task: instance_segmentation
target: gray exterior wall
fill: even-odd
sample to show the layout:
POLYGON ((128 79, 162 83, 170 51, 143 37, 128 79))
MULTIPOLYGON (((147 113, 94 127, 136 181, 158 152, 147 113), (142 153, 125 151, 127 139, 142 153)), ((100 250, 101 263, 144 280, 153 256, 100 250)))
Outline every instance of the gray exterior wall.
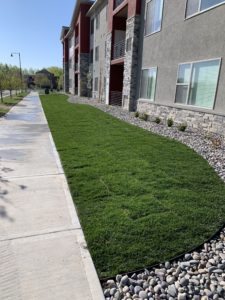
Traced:
POLYGON ((94 17, 94 26, 93 47, 93 74, 92 72, 93 79, 92 84, 93 82, 92 91, 92 97, 98 99, 103 102, 105 102, 105 89, 104 85, 105 79, 105 59, 106 61, 105 52, 105 47, 107 32, 108 25, 107 20, 108 0, 104 0, 100 6, 99 6, 91 17, 92 20, 94 17), (100 25, 98 29, 96 29, 96 15, 100 13, 100 25), (99 60, 95 62, 95 49, 98 45, 99 49, 99 60), (98 91, 94 91, 94 84, 96 76, 98 79, 98 91))
MULTIPOLYGON (((139 79, 141 76, 141 68, 159 67, 158 68, 155 99, 154 102, 139 99, 137 105, 137 110, 145 110, 157 112, 153 105, 174 108, 173 112, 176 111, 179 113, 173 115, 180 115, 181 111, 186 110, 193 111, 192 115, 198 116, 200 111, 204 115, 218 115, 225 116, 225 65, 224 61, 225 57, 225 31, 222 29, 225 28, 225 5, 221 5, 187 19, 185 19, 186 5, 186 0, 164 0, 164 5, 162 25, 161 31, 148 36, 144 36, 144 30, 145 0, 142 7, 141 35, 144 37, 140 39, 139 49, 140 53, 139 70, 139 79), (184 105, 176 104, 175 99, 178 65, 180 63, 211 59, 222 58, 218 87, 214 109, 206 109, 184 105)), ((140 81, 137 93, 137 98, 139 98, 140 90, 140 81)))

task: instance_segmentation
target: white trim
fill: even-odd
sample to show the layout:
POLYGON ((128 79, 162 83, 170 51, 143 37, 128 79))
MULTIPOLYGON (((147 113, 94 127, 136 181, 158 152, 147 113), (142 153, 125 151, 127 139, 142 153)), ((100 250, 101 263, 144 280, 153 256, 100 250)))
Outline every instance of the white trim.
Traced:
POLYGON ((187 64, 190 64, 191 66, 191 70, 190 74, 189 83, 179 83, 177 82, 176 84, 175 98, 174 103, 177 105, 186 106, 190 107, 203 108, 209 110, 214 110, 215 106, 217 90, 218 90, 218 86, 220 73, 221 67, 222 58, 220 56, 219 58, 215 58, 211 59, 202 60, 187 62, 182 63, 178 64, 177 76, 177 80, 178 81, 179 72, 180 66, 187 64), (192 78, 193 72, 193 68, 194 64, 200 63, 203 62, 208 62, 210 61, 219 61, 219 69, 217 77, 216 89, 215 93, 212 107, 209 108, 209 107, 200 106, 188 104, 190 93, 190 89, 192 78), (183 85, 188 86, 188 90, 186 98, 186 102, 185 104, 183 103, 176 102, 177 86, 181 86, 183 85))
POLYGON ((209 7, 209 8, 202 10, 201 9, 201 5, 202 1, 201 3, 202 0, 199 0, 199 7, 197 12, 191 15, 187 16, 188 1, 190 0, 187 0, 186 3, 185 19, 186 20, 187 20, 193 17, 208 11, 217 7, 225 4, 225 1, 222 2, 215 5, 209 7))

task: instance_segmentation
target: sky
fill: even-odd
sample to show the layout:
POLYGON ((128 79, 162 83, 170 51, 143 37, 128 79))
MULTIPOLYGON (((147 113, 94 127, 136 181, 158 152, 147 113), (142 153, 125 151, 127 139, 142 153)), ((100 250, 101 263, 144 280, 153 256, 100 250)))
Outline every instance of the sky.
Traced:
POLYGON ((19 66, 19 59, 18 55, 11 56, 11 52, 20 52, 22 68, 27 68, 41 69, 45 67, 55 66, 62 67, 62 46, 60 40, 61 26, 69 26, 71 21, 72 15, 76 0, 0 0, 0 63, 1 63, 19 66))

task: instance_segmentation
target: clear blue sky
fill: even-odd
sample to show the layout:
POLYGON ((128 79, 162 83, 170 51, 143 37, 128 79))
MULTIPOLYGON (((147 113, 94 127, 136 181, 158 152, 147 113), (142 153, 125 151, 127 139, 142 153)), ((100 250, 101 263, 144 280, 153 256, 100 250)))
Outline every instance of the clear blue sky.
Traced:
POLYGON ((21 52, 22 68, 31 68, 40 69, 44 67, 55 66, 62 67, 62 48, 60 40, 60 35, 61 27, 70 25, 72 15, 76 0, 0 0, 0 63, 5 63, 14 65, 18 65, 18 56, 10 57, 11 52, 21 52))

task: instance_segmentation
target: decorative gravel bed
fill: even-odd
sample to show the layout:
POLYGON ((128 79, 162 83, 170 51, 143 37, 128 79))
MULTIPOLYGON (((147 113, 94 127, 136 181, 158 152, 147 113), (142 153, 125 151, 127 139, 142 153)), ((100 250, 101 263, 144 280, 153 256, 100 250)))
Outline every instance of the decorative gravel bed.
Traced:
MULTIPOLYGON (((181 259, 170 262, 166 262, 155 268, 136 274, 122 276, 118 274, 115 280, 109 280, 103 284, 104 293, 106 300, 123 300, 140 299, 144 300, 161 299, 176 299, 180 300, 191 299, 225 299, 225 229, 223 229, 218 236, 207 243, 205 243, 203 248, 186 255, 181 259)), ((225 183, 225 146, 224 139, 216 135, 190 130, 189 128, 184 132, 178 131, 177 126, 168 127, 164 124, 157 124, 154 122, 147 122, 134 117, 134 113, 128 112, 119 107, 105 105, 82 98, 71 97, 70 102, 75 103, 85 103, 96 107, 120 119, 160 135, 168 137, 179 141, 185 144, 194 150, 208 161, 225 183)))

